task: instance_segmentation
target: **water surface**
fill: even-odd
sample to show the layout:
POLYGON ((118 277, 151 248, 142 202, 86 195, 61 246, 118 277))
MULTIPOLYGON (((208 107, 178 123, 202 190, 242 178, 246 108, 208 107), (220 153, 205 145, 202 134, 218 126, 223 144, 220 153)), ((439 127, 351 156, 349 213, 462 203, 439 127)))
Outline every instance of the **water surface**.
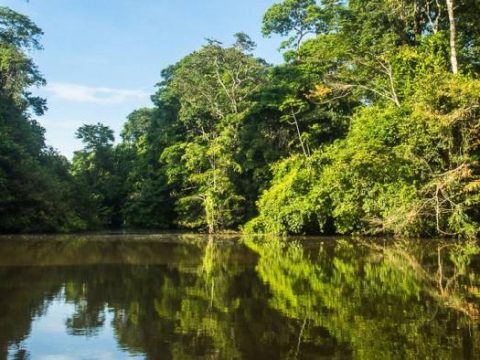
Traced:
POLYGON ((440 241, 404 240, 400 241, 309 238, 299 239, 212 237, 197 235, 99 235, 93 236, 24 236, 0 237, 0 359, 325 359, 480 359, 480 268, 479 249, 476 243, 448 243, 440 241))

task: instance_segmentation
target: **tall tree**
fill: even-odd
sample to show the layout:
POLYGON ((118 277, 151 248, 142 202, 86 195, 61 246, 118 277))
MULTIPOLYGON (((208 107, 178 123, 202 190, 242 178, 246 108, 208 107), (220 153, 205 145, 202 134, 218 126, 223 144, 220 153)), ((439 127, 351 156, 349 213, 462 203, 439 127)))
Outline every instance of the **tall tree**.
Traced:
POLYGON ((456 42, 457 36, 456 24, 455 9, 455 0, 446 0, 448 15, 449 20, 450 36, 450 57, 452 72, 456 75, 458 72, 457 46, 457 40, 456 42))
POLYGON ((167 174, 171 181, 178 181, 177 175, 181 174, 183 186, 177 202, 177 208, 180 213, 180 224, 195 227, 206 225, 210 232, 235 226, 241 218, 244 198, 238 191, 236 180, 243 169, 236 159, 239 146, 239 136, 246 113, 251 105, 251 97, 259 88, 266 74, 266 67, 265 63, 241 51, 251 50, 253 43, 243 34, 237 34, 237 42, 234 46, 224 48, 219 43, 212 41, 200 50, 188 56, 175 66, 169 87, 179 101, 179 120, 187 130, 184 142, 176 144, 164 150, 162 157, 167 167, 167 174))
POLYGON ((122 203, 123 199, 123 180, 119 170, 120 163, 117 160, 117 152, 113 145, 114 138, 113 131, 108 126, 99 123, 91 125, 84 125, 77 130, 76 137, 82 141, 84 145, 84 149, 75 152, 72 165, 72 172, 80 186, 88 193, 92 216, 89 220, 92 227, 106 226, 113 227, 118 227, 122 225, 123 221, 121 214, 122 203))
POLYGON ((41 115, 46 109, 46 103, 44 99, 32 96, 30 88, 46 84, 37 67, 29 56, 31 51, 41 49, 40 40, 42 32, 29 18, 5 7, 0 7, 0 232, 25 231, 65 231, 84 228, 85 224, 75 209, 73 181, 68 171, 69 165, 66 159, 45 145, 44 130, 36 120, 32 119, 32 114, 41 115))

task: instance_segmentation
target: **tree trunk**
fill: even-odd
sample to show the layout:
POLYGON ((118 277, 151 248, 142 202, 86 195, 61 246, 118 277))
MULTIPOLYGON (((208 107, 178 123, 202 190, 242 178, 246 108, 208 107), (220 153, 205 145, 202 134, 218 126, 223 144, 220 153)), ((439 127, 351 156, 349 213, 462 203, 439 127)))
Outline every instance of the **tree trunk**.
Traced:
POLYGON ((456 28, 454 8, 455 4, 455 0, 446 0, 449 20, 450 28, 450 49, 452 73, 457 74, 458 72, 458 64, 456 44, 456 28))
POLYGON ((295 126, 296 126, 297 133, 299 140, 304 156, 308 158, 310 155, 309 149, 307 152, 307 150, 308 147, 306 148, 302 138, 302 134, 301 133, 296 115, 294 111, 293 110, 291 111, 295 126))

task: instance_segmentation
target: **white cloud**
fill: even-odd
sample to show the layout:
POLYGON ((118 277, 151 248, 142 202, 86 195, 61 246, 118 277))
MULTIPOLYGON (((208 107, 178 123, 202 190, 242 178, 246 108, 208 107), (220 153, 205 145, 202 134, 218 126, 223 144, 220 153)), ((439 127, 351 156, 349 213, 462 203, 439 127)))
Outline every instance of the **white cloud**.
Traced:
MULTIPOLYGON (((52 119, 48 117, 48 113, 43 117, 39 118, 38 120, 44 127, 48 127, 48 129, 74 130, 83 125, 87 121, 80 119, 81 120, 76 120, 52 119)), ((96 121, 90 121, 92 123, 96 121)))
POLYGON ((76 358, 66 355, 46 355, 40 357, 40 360, 73 360, 76 358))
POLYGON ((72 355, 55 354, 45 355, 39 357, 40 360, 70 360, 91 359, 106 360, 110 360, 114 359, 113 353, 109 351, 105 351, 98 349, 100 350, 93 350, 91 351, 87 350, 73 351, 72 355))
POLYGON ((146 92, 139 90, 134 90, 116 89, 105 87, 92 87, 83 85, 68 83, 52 83, 47 86, 47 91, 49 92, 55 97, 59 99, 76 102, 103 104, 119 104, 131 100, 142 100, 148 98, 148 94, 146 92))

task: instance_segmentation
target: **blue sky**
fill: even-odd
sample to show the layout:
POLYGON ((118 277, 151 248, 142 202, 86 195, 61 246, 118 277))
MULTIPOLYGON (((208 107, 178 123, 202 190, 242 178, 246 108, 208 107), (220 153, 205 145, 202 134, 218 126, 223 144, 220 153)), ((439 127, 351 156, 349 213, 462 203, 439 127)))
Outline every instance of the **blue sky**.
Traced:
POLYGON ((261 22, 263 14, 275 1, 271 0, 29 0, 3 0, 1 4, 29 16, 45 33, 42 40, 45 50, 31 54, 47 80, 48 86, 37 92, 48 99, 49 112, 39 120, 47 130, 47 142, 69 158, 75 150, 81 148, 81 144, 74 137, 75 130, 84 123, 102 122, 115 130, 117 138, 127 115, 136 108, 150 105, 149 96, 153 93, 155 84, 160 78, 160 71, 167 66, 176 62, 205 43, 205 38, 214 38, 227 44, 233 43, 233 34, 240 31, 248 33, 258 44, 256 55, 264 58, 271 63, 279 63, 283 57, 277 51, 280 39, 264 39, 261 35, 261 22))

